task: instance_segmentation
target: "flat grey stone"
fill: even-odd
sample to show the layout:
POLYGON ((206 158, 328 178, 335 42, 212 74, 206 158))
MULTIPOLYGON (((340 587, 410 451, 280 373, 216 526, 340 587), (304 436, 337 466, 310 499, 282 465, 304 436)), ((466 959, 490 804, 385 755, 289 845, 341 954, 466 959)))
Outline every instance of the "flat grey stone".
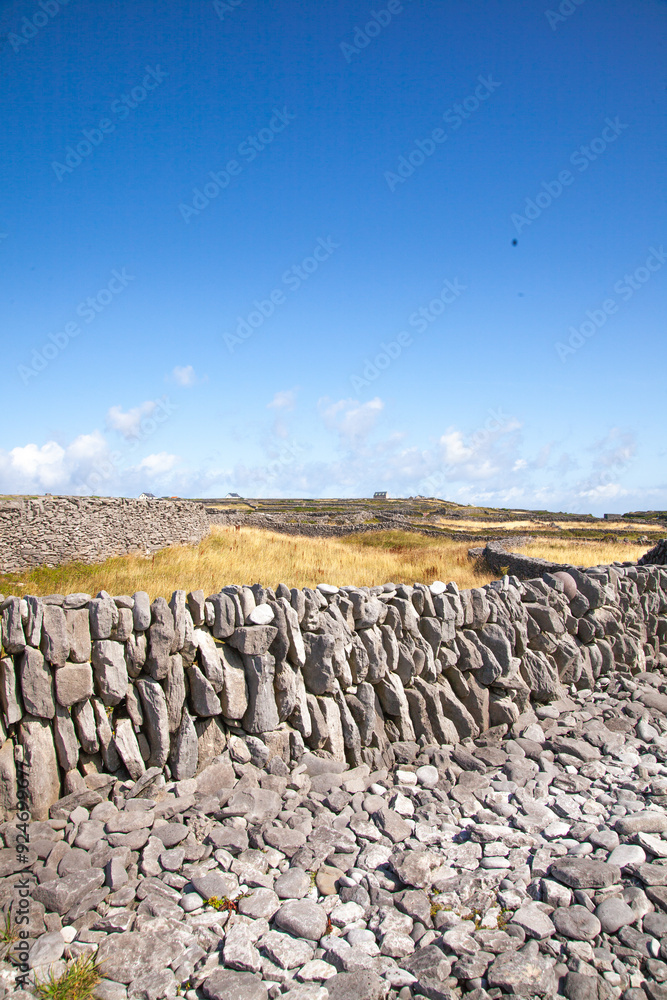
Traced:
POLYGON ((65 942, 60 931, 42 934, 32 945, 30 949, 28 961, 30 968, 37 968, 41 966, 47 966, 59 960, 63 955, 65 947, 65 942))
POLYGON ((487 979, 490 987, 500 987, 503 991, 526 997, 549 996, 556 994, 556 983, 553 971, 541 958, 529 956, 521 952, 512 952, 499 955, 487 970, 487 979))
POLYGON ((254 889, 250 894, 239 900, 238 907, 238 912, 242 915, 254 919, 264 918, 270 920, 279 908, 281 904, 279 897, 273 890, 266 888, 259 887, 254 889))
POLYGON ((566 857, 556 861, 550 866, 549 876, 575 889, 604 888, 620 881, 620 869, 616 866, 590 858, 574 858, 566 857))
POLYGON ((317 942, 325 934, 327 927, 327 917, 325 911, 312 900, 302 899, 300 900, 291 900, 283 904, 275 914, 274 921, 277 927, 296 936, 317 942))
POLYGON ((329 1000, 384 1000, 387 990, 387 983, 376 973, 369 970, 362 970, 354 973, 340 973, 326 980, 326 987, 329 993, 329 1000))
POLYGON ((274 890, 280 899, 301 899, 310 891, 311 885, 311 876, 301 868, 295 867, 289 869, 284 873, 277 877, 274 884, 274 890))
POLYGON ((204 981, 201 988, 207 1000, 268 1000, 268 991, 260 977, 246 972, 238 972, 226 969, 216 969, 204 981))
POLYGON ((214 871, 203 875, 193 876, 191 880, 193 887, 203 899, 218 898, 228 897, 236 889, 236 882, 234 878, 221 872, 214 871))
POLYGON ((620 834, 628 835, 640 832, 649 833, 661 833, 667 831, 667 816, 664 812, 650 811, 645 811, 631 815, 619 818, 615 824, 615 830, 620 834))
POLYGON ((166 937, 148 932, 131 932, 110 935, 100 943, 97 954, 97 960, 103 963, 105 976, 117 982, 128 984, 142 976, 158 972, 170 966, 184 949, 173 936, 166 937))
POLYGON ((553 923, 558 933, 575 940, 591 940, 598 936, 601 930, 601 921, 583 905, 573 905, 571 906, 558 908, 552 914, 553 923))
POLYGON ((542 940, 551 936, 554 932, 554 924, 547 914, 535 903, 531 903, 519 908, 513 915, 511 922, 523 928, 527 936, 538 940, 542 940))
POLYGON ((63 914, 68 911, 88 894, 102 886, 105 880, 105 872, 100 869, 89 869, 85 871, 80 871, 55 880, 44 882, 34 887, 33 896, 37 901, 43 903, 48 911, 63 914))
POLYGON ((262 938, 262 948, 273 962, 283 969, 289 969, 300 968, 313 958, 314 949, 312 944, 303 940, 296 939, 288 934, 280 933, 276 931, 271 931, 262 938))

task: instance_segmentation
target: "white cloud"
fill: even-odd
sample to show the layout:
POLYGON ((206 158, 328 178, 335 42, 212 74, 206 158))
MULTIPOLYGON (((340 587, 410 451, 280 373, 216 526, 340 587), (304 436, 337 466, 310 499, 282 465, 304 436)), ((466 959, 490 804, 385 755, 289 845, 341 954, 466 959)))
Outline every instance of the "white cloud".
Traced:
POLYGON ((609 483, 600 485, 587 489, 581 490, 578 494, 578 496, 587 498, 593 500, 602 500, 613 499, 626 496, 631 492, 617 483, 609 483))
MULTIPOLYGON (((376 430, 385 405, 377 398, 364 403, 355 399, 321 400, 318 409, 327 434, 311 420, 300 425, 297 441, 276 430, 263 441, 263 432, 246 425, 244 436, 235 442, 237 454, 251 455, 255 443, 266 453, 264 458, 246 459, 236 465, 211 458, 192 465, 166 449, 143 456, 141 422, 148 415, 151 423, 162 423, 151 401, 128 411, 113 406, 108 424, 130 439, 124 446, 96 430, 66 442, 46 441, 22 443, 8 451, 0 451, 0 492, 122 495, 133 496, 144 490, 188 496, 219 496, 231 491, 247 496, 371 496, 375 489, 386 489, 395 497, 423 494, 467 503, 580 512, 667 507, 667 486, 645 489, 630 483, 629 469, 637 446, 632 435, 613 430, 601 441, 578 443, 571 454, 552 442, 529 453, 514 418, 481 424, 472 434, 454 426, 430 426, 419 438, 394 430, 382 436, 376 430)), ((276 393, 275 419, 282 417, 290 402, 289 396, 276 393)))
POLYGON ((342 399, 332 404, 327 398, 321 399, 318 404, 325 424, 329 429, 336 430, 341 436, 349 442, 358 441, 366 436, 374 427, 380 414, 384 408, 384 404, 379 397, 375 398, 365 403, 352 399, 342 399))
POLYGON ((171 471, 179 460, 178 456, 164 452, 149 455, 142 459, 136 467, 136 469, 142 472, 146 472, 149 476, 162 476, 171 471))
POLYGON ((9 453, 8 469, 20 477, 37 482, 45 488, 57 487, 63 478, 65 451, 60 445, 52 441, 40 447, 34 444, 30 444, 12 449, 9 453))
POLYGON ((106 418, 107 426, 117 431, 128 440, 139 437, 143 418, 151 415, 158 404, 154 401, 145 401, 138 406, 123 412, 122 406, 114 406, 109 409, 106 418))
POLYGON ((184 387, 190 387, 196 384, 197 378, 194 369, 192 365, 174 367, 172 374, 173 379, 178 384, 184 387))
POLYGON ((469 460, 473 454, 472 448, 465 446, 462 432, 449 427, 445 434, 441 436, 440 441, 443 451, 443 461, 449 464, 460 464, 469 460))
POLYGON ((40 446, 32 443, 16 447, 8 452, 0 451, 0 492, 74 492, 73 485, 97 463, 104 461, 108 453, 106 441, 100 432, 96 431, 91 434, 81 435, 65 447, 52 440, 40 446))
POLYGON ((296 392, 293 390, 285 390, 281 391, 278 391, 271 402, 267 404, 267 408, 274 409, 278 411, 282 410, 289 411, 293 410, 295 406, 296 396, 296 392))

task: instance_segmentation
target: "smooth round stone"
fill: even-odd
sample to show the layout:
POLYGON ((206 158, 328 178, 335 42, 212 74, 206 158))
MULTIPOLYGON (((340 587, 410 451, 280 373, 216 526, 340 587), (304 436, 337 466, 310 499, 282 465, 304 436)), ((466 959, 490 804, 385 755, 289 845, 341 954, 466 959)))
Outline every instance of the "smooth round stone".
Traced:
POLYGON ((555 720, 558 720, 560 716, 559 710, 548 705, 535 705, 535 714, 542 719, 547 718, 555 720))
POLYGON ((612 851, 619 846, 620 840, 618 834, 612 830, 604 829, 595 831, 589 835, 589 840, 594 847, 599 847, 608 851, 612 851))
POLYGON ((480 863, 481 867, 487 869, 494 869, 498 870, 511 868, 509 860, 505 857, 497 856, 491 856, 489 857, 484 857, 480 863))
POLYGON ((640 864, 646 862, 646 853, 640 845, 622 844, 612 850, 607 860, 609 864, 614 864, 622 869, 626 866, 632 864, 640 864))
POLYGON ((543 834, 548 839, 556 839, 566 837, 571 828, 571 824, 565 822, 561 820, 557 820, 552 822, 544 829, 543 834))
POLYGON ((267 604, 261 604, 253 608, 246 620, 251 623, 257 625, 267 625, 271 623, 275 616, 271 607, 267 604))
POLYGON ((283 874, 277 877, 274 884, 274 890, 280 899, 300 899, 307 895, 311 888, 311 879, 310 875, 300 868, 294 867, 289 869, 283 874))
POLYGON ((367 944, 377 942, 373 932, 366 929, 358 928, 353 928, 346 935, 347 939, 351 946, 367 944))
POLYGON ((550 915, 558 933, 575 940, 585 941, 594 939, 601 931, 601 921, 585 907, 577 904, 569 907, 560 907, 550 915))
POLYGON ((584 857, 593 853, 593 845, 587 842, 579 843, 567 853, 568 855, 574 857, 584 857))
POLYGON ((423 765, 418 767, 415 773, 418 781, 421 786, 429 789, 435 787, 439 780, 439 773, 436 767, 432 765, 423 765))
POLYGON ((179 903, 180 907, 187 913, 193 912, 195 910, 202 907, 203 903, 202 897, 196 892, 189 892, 180 897, 179 903))
POLYGON ((612 934, 616 933, 621 927, 632 924, 637 918, 637 914, 632 909, 623 899, 611 897, 598 905, 595 911, 595 915, 599 920, 603 930, 607 933, 612 934))
POLYGON ((540 725, 536 723, 529 724, 521 735, 525 739, 529 739, 536 743, 543 744, 546 739, 545 733, 540 725))
POLYGON ((163 851, 159 857, 159 862, 164 870, 174 872, 178 871, 182 867, 185 853, 183 848, 179 847, 163 851))
POLYGON ((291 900, 283 904, 275 915, 274 920, 277 928, 295 936, 317 942, 327 931, 327 916, 324 909, 311 900, 302 899, 300 900, 291 900))

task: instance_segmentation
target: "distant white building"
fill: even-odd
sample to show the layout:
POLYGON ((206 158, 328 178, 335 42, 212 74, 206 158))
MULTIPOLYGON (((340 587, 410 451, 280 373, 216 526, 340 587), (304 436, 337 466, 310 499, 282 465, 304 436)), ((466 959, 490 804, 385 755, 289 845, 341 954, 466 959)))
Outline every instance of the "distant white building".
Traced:
POLYGON ((149 492, 142 492, 144 493, 140 494, 139 499, 150 500, 156 499, 155 495, 149 492))
POLYGON ((387 499, 387 491, 376 491, 373 496, 373 499, 387 499))
POLYGON ((242 499, 242 497, 237 493, 233 492, 226 494, 226 498, 242 499))

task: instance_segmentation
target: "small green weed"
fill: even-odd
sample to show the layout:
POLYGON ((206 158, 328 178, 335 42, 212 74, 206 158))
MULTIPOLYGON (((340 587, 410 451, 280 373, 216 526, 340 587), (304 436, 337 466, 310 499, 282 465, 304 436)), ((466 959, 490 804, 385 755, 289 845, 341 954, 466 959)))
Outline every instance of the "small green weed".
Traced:
POLYGON ((92 1000, 95 987, 100 983, 102 976, 99 966, 96 961, 94 955, 82 955, 71 963, 63 975, 57 977, 50 973, 48 980, 35 982, 35 995, 42 1000, 92 1000))

